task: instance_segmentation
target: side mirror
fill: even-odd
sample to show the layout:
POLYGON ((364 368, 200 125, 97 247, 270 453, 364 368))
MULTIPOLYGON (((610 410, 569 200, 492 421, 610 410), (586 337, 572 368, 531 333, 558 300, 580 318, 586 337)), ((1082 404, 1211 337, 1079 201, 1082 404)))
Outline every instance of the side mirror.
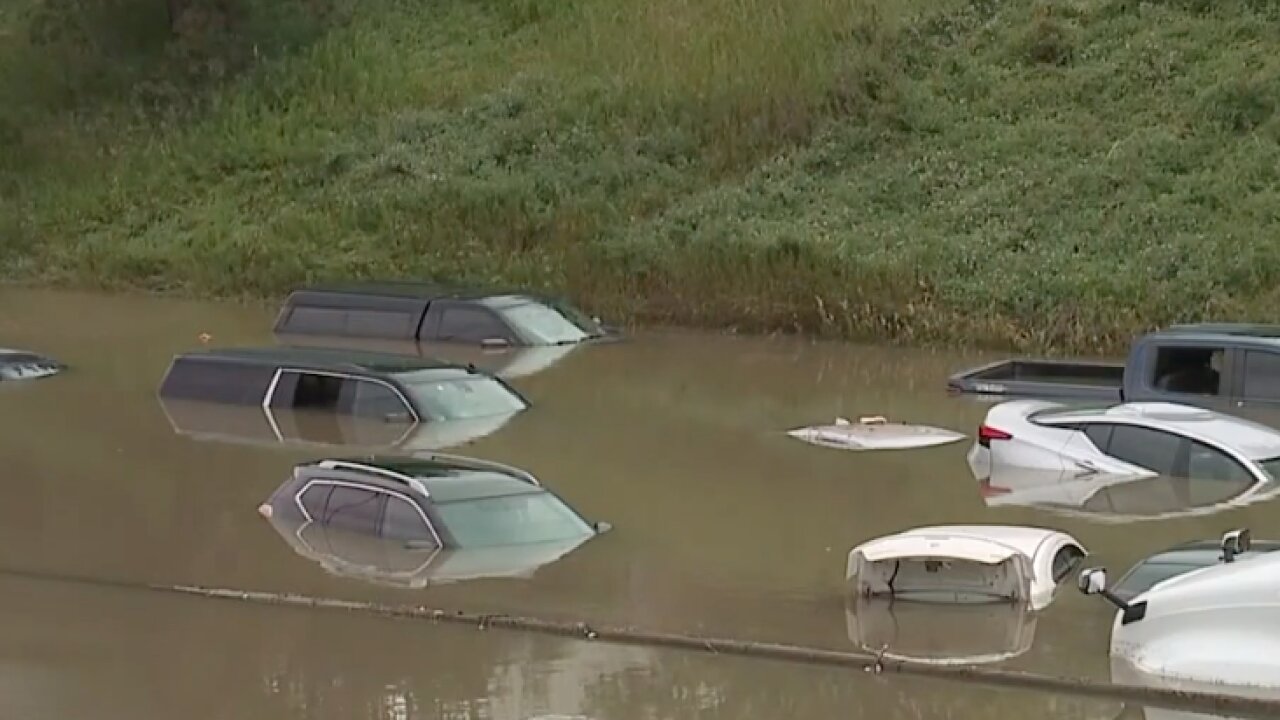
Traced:
POLYGON ((1099 594, 1105 592, 1107 588, 1106 581, 1106 573, 1105 568, 1097 567, 1084 569, 1080 572, 1077 582, 1077 586, 1080 592, 1087 595, 1099 594))
POLYGON ((1237 529, 1228 532, 1223 535, 1221 545, 1223 554, 1222 558, 1223 562, 1229 563, 1234 561, 1235 556, 1247 552, 1251 546, 1251 532, 1247 529, 1237 529))
POLYGON ((602 534, 611 530, 612 526, 610 523, 602 521, 592 522, 592 527, 597 534, 602 534))

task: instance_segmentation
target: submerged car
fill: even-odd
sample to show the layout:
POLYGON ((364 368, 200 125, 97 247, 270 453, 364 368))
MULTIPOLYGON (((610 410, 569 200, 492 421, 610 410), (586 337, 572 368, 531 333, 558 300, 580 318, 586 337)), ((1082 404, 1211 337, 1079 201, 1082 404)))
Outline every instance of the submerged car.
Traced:
POLYGON ((1219 692, 1280 686, 1280 616, 1280 596, 1275 579, 1280 572, 1280 553, 1267 553, 1244 562, 1218 563, 1166 579, 1128 601, 1117 596, 1108 588, 1105 568, 1095 567, 1080 571, 1077 589, 1086 594, 1100 594, 1118 608, 1112 627, 1109 648, 1113 666, 1122 665, 1139 674, 1171 681, 1214 684, 1219 692))
POLYGON ((1054 599, 1060 582, 1069 576, 1087 552, 1081 544, 1067 533, 1034 527, 991 525, 955 525, 917 528, 874 539, 855 547, 849 552, 846 568, 846 581, 856 595, 895 597, 918 601, 965 603, 1008 601, 1026 603, 1035 611, 1047 606, 1054 599))
POLYGON ((23 350, 0 348, 0 381, 13 381, 42 378, 52 376, 64 370, 65 366, 53 359, 34 353, 23 350))
POLYGON ((1129 601, 1161 582, 1198 569, 1222 563, 1253 559, 1280 549, 1280 541, 1252 541, 1248 529, 1238 529, 1227 533, 1221 540, 1201 540, 1176 545, 1153 555, 1135 564, 1110 589, 1111 593, 1122 600, 1129 601))
POLYGON ((814 445, 846 450, 908 449, 931 447, 955 442, 964 438, 962 434, 936 427, 888 422, 883 416, 861 417, 856 423, 840 417, 836 418, 832 424, 810 426, 792 429, 786 432, 789 436, 814 445))
POLYGON ((517 391, 500 379, 477 369, 434 360, 385 354, 321 348, 217 348, 176 355, 159 387, 161 398, 193 400, 371 418, 389 422, 419 422, 450 421, 505 414, 527 409, 530 405, 517 391))
POLYGON ((436 454, 429 458, 375 457, 360 459, 326 459, 295 465, 292 475, 258 510, 283 534, 294 536, 310 549, 307 555, 318 556, 315 540, 332 547, 336 531, 384 540, 392 550, 430 551, 411 563, 409 576, 459 580, 459 576, 520 574, 559 557, 610 528, 607 524, 589 522, 529 473, 507 465, 466 457, 436 454), (425 572, 428 566, 440 571, 436 576, 425 572))
POLYGON ((1140 477, 1162 476, 1201 479, 1249 485, 1274 482, 1280 467, 1280 432, 1262 424, 1190 406, 1167 403, 1131 403, 1112 406, 1081 408, 1048 401, 1022 400, 998 404, 988 412, 968 457, 971 469, 979 479, 1010 469, 1140 477))
POLYGON ((318 286, 295 290, 286 300, 275 322, 276 334, 303 334, 436 342, 458 342, 500 347, 511 346, 568 345, 601 338, 615 333, 561 300, 534 293, 464 290, 425 283, 404 281, 318 286))

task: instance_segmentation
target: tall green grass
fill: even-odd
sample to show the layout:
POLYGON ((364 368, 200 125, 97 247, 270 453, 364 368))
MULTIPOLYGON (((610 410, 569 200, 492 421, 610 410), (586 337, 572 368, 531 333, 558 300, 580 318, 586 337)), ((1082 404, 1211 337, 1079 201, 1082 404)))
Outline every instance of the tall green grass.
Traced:
POLYGON ((62 284, 133 287, 215 295, 272 294, 318 278, 403 276, 552 288, 619 319, 910 341, 1107 350, 1152 325, 1209 318, 1275 320, 1280 254, 1275 234, 1280 196, 1280 9, 1252 0, 1191 1, 861 0, 451 0, 320 0, 290 5, 247 0, 233 33, 169 37, 150 0, 118 0, 101 22, 72 21, 35 0, 0 16, 0 267, 7 276, 62 284), (48 40, 30 31, 39 17, 46 26, 80 28, 48 40))

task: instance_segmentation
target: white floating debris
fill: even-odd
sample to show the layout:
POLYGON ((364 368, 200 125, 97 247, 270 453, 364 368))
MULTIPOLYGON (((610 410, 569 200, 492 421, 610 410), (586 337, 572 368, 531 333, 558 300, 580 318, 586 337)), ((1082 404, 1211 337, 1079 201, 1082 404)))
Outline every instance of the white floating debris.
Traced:
POLYGON ((786 431, 790 436, 811 444, 839 449, 854 450, 911 449, 942 445, 958 441, 966 437, 964 434, 937 427, 889 422, 884 416, 865 416, 855 423, 838 416, 832 424, 803 427, 786 431))

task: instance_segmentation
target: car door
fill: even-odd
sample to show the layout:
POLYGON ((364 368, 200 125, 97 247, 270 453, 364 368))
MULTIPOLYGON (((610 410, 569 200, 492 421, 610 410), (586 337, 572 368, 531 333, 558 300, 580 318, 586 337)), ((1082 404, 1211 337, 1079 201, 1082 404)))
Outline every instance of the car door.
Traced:
POLYGON ((1233 385, 1233 398, 1235 407, 1244 410, 1242 414, 1265 423, 1275 425, 1280 418, 1280 352, 1253 348, 1249 348, 1238 352, 1239 357, 1235 365, 1237 381, 1233 385))
POLYGON ((521 343, 509 326, 491 309, 475 303, 444 300, 438 300, 431 303, 424 319, 420 341, 456 342, 478 345, 517 345, 521 343))

